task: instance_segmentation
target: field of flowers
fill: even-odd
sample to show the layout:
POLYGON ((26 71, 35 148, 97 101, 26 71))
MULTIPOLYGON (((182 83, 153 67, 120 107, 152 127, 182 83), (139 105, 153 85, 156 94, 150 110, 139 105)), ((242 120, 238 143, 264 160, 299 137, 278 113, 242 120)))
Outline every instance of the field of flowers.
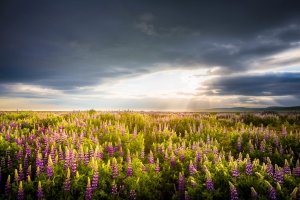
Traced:
POLYGON ((274 112, 258 113, 177 113, 120 111, 116 112, 100 112, 93 110, 88 111, 58 112, 0 112, 0 199, 146 199, 296 199, 300 199, 300 113, 278 113, 274 112))

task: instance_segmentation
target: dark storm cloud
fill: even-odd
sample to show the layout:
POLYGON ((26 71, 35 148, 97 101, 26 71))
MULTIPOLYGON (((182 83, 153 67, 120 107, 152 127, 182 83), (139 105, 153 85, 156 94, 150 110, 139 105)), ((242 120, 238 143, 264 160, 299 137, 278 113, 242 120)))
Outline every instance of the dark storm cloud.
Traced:
POLYGON ((77 87, 98 85, 108 79, 117 80, 128 77, 137 76, 154 71, 164 70, 160 64, 167 64, 168 68, 172 67, 191 68, 199 65, 207 67, 217 66, 222 67, 216 72, 226 74, 249 69, 252 60, 259 59, 294 47, 291 43, 299 42, 299 31, 300 21, 299 4, 295 1, 242 1, 238 2, 210 1, 203 3, 198 2, 166 1, 129 1, 125 3, 121 1, 36 1, 6 1, 0 2, 0 83, 21 83, 38 85, 63 90, 71 90, 77 87))
MULTIPOLYGON (((259 75, 227 76, 214 78, 210 80, 203 82, 202 85, 207 87, 204 92, 204 94, 211 95, 232 95, 255 96, 288 96, 286 95, 295 96, 300 94, 300 73, 268 73, 270 74, 259 75)), ((198 89, 203 90, 203 87, 198 89)))

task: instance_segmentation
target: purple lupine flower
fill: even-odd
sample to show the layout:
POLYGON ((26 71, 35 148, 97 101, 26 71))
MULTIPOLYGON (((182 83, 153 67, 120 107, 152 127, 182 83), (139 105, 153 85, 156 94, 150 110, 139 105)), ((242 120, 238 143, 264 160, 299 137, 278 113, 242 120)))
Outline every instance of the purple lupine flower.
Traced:
POLYGON ((70 175, 70 170, 68 167, 67 172, 67 176, 64 183, 64 192, 68 193, 68 191, 69 193, 71 188, 70 175))
POLYGON ((240 163, 242 161, 243 157, 242 153, 240 151, 239 156, 237 159, 237 162, 240 163))
POLYGON ((157 174, 160 170, 159 163, 159 159, 157 157, 157 160, 155 168, 155 172, 157 172, 157 174))
POLYGON ((190 200, 189 195, 188 197, 188 192, 186 190, 185 193, 184 200, 190 200))
POLYGON ((12 165, 12 161, 9 155, 7 157, 7 167, 11 167, 12 165))
POLYGON ((272 185, 267 181, 265 180, 266 183, 268 187, 268 195, 269 199, 273 199, 273 200, 277 199, 276 195, 276 191, 272 185))
POLYGON ((268 175, 272 177, 274 173, 274 168, 269 158, 267 158, 268 161, 267 166, 267 170, 266 170, 268 175))
POLYGON ((24 174, 22 166, 22 164, 19 165, 18 175, 18 179, 19 181, 23 181, 24 179, 24 174))
POLYGON ((26 153, 25 156, 23 163, 24 168, 25 170, 28 166, 29 160, 28 161, 28 156, 26 153))
POLYGON ((200 150, 197 150, 197 156, 196 154, 197 160, 197 162, 200 162, 202 158, 202 155, 200 150))
POLYGON ((85 199, 87 200, 92 198, 92 191, 93 193, 90 181, 90 178, 88 177, 87 187, 86 188, 85 199))
POLYGON ((64 169, 67 170, 70 166, 70 158, 71 160, 70 156, 70 152, 68 148, 69 147, 66 147, 65 154, 64 165, 64 169))
POLYGON ((58 156, 59 154, 59 160, 62 161, 64 160, 64 157, 63 152, 61 148, 61 145, 59 145, 59 151, 58 156))
POLYGON ((245 167, 245 169, 246 175, 251 176, 252 176, 253 172, 252 162, 249 160, 248 159, 245 167))
POLYGON ((252 186, 251 188, 251 199, 257 200, 258 198, 258 194, 252 186))
POLYGON ((108 152, 110 157, 112 157, 114 153, 114 148, 111 141, 110 143, 109 141, 108 148, 108 152))
POLYGON ((260 151, 263 153, 265 153, 265 140, 263 140, 260 144, 260 151))
POLYGON ((147 170, 146 166, 145 166, 142 164, 141 163, 142 171, 144 174, 147 170))
POLYGON ((275 163, 275 170, 274 177, 275 181, 279 183, 281 185, 283 185, 283 180, 284 176, 283 178, 284 173, 282 168, 278 167, 277 163, 276 165, 275 163))
POLYGON ((44 194, 41 186, 41 182, 39 180, 38 184, 38 188, 37 193, 38 200, 42 199, 43 197, 44 199, 44 194))
POLYGON ((230 162, 232 158, 231 151, 229 151, 228 158, 228 162, 230 162))
POLYGON ((185 155, 184 157, 184 152, 182 150, 180 154, 180 159, 182 163, 184 163, 185 155))
POLYGON ((148 162, 150 164, 154 164, 154 159, 152 151, 150 149, 150 152, 148 162))
POLYGON ((90 160, 88 148, 87 146, 85 153, 84 154, 84 165, 87 166, 90 160))
POLYGON ((206 181, 206 190, 210 192, 213 191, 214 191, 214 184, 211 177, 210 173, 207 169, 206 174, 206 178, 207 176, 206 181))
POLYGON ((143 159, 144 159, 145 155, 144 147, 142 147, 140 158, 143 159))
POLYGON ((285 137, 287 136, 287 132, 286 127, 282 126, 282 136, 285 137))
POLYGON ((288 162, 285 158, 284 170, 284 174, 291 175, 291 170, 288 162))
MULTIPOLYGON (((298 186, 297 188, 296 186, 290 195, 292 199, 297 199, 298 186)), ((300 187, 300 186, 299 185, 299 187, 300 187)), ((300 197, 300 196, 299 195, 299 197, 300 197)))
POLYGON ((24 195, 25 197, 24 192, 22 184, 22 181, 20 181, 19 186, 17 197, 18 200, 20 200, 24 199, 24 195))
POLYGON ((119 156, 122 157, 123 157, 123 152, 122 145, 119 150, 119 156))
POLYGON ((72 176, 75 176, 77 169, 77 165, 76 152, 77 151, 73 150, 73 157, 71 161, 71 164, 72 176))
POLYGON ((48 162, 47 169, 46 173, 48 178, 51 178, 53 175, 53 165, 50 154, 48 157, 48 162))
POLYGON ((237 148, 238 152, 241 152, 242 148, 242 139, 241 135, 238 139, 237 144, 237 148))
POLYGON ((136 194, 135 190, 130 190, 130 200, 136 200, 136 194))
POLYGON ((238 193, 236 188, 229 180, 230 190, 231 200, 238 200, 239 198, 238 197, 238 193))
POLYGON ((178 184, 178 188, 179 196, 182 200, 184 197, 184 176, 183 172, 181 173, 180 171, 179 175, 178 184))
POLYGON ((167 149, 165 152, 164 161, 168 162, 167 161, 169 160, 168 151, 167 149))
POLYGON ((5 196, 9 196, 11 192, 11 186, 10 179, 10 175, 8 175, 8 177, 7 181, 5 185, 5 196))
POLYGON ((300 177, 300 167, 299 158, 296 163, 296 165, 294 169, 293 170, 293 175, 296 177, 300 177))
POLYGON ((92 180, 92 187, 93 191, 97 189, 98 185, 99 178, 98 165, 96 161, 94 168, 94 172, 92 180))
POLYGON ((235 161, 232 171, 232 175, 234 178, 238 178, 240 175, 240 173, 237 167, 237 165, 235 161))
POLYGON ((192 161, 190 159, 189 168, 190 176, 193 176, 195 174, 196 170, 194 166, 192 161))
POLYGON ((284 150, 281 144, 280 146, 279 153, 282 155, 284 152, 284 150))
POLYGON ((133 170, 131 162, 131 160, 129 160, 128 163, 127 172, 127 176, 132 176, 133 170))
POLYGON ((117 187, 115 183, 115 181, 113 181, 112 188, 112 195, 117 195, 118 194, 117 187))
POLYGON ((118 169, 117 162, 116 158, 113 158, 112 163, 112 168, 111 166, 112 170, 112 175, 113 179, 116 179, 118 176, 118 169))
POLYGON ((172 152, 170 160, 171 165, 174 169, 175 165, 176 162, 175 161, 175 155, 172 153, 174 152, 172 152))

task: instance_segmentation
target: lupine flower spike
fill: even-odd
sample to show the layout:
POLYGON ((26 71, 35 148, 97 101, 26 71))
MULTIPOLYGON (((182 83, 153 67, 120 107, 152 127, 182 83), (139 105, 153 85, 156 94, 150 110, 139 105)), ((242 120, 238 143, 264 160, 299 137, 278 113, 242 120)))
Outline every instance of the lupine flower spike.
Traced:
POLYGON ((85 199, 88 200, 92 198, 92 189, 90 181, 90 178, 88 177, 87 185, 86 190, 85 199))
POLYGON ((252 186, 251 188, 251 199, 257 200, 258 198, 258 194, 252 186))
POLYGON ((17 197, 18 200, 20 200, 24 199, 24 195, 25 197, 24 192, 22 184, 22 181, 20 181, 19 186, 17 197))
POLYGON ((230 190, 231 200, 238 200, 239 198, 238 197, 238 193, 236 188, 229 180, 230 190))
POLYGON ((206 190, 210 192, 213 191, 214 191, 214 184, 211 177, 210 173, 207 169, 206 174, 206 190))
POLYGON ((42 188, 41 183, 39 180, 38 185, 37 196, 39 200, 43 198, 44 198, 44 194, 42 188))

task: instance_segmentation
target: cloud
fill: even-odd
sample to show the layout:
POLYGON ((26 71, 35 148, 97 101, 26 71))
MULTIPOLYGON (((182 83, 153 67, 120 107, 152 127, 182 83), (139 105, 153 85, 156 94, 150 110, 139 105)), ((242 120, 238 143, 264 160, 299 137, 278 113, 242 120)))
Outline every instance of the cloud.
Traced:
MULTIPOLYGON (((206 87, 206 88, 203 94, 210 95, 216 95, 220 96, 225 95, 230 95, 253 96, 292 96, 296 95, 300 93, 300 73, 267 73, 269 74, 251 75, 235 75, 219 77, 208 80, 202 83, 202 86, 206 87)), ((199 88, 199 90, 203 90, 203 87, 199 88)))

